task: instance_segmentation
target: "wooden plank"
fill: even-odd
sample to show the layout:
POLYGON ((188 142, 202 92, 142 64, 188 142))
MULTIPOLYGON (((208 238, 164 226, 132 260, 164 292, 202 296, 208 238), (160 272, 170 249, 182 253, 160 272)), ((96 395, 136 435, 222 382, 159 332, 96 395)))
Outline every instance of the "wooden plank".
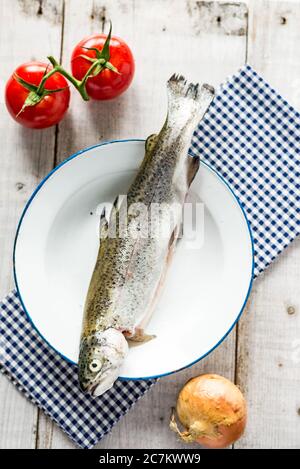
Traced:
MULTIPOLYGON (((55 129, 40 131, 34 131, 22 128, 11 119, 7 112, 1 94, 0 107, 0 130, 2 150, 0 182, 0 244, 1 248, 0 279, 0 293, 2 297, 13 287, 12 274, 12 249, 16 225, 25 203, 39 180, 52 168, 53 162, 55 135, 55 129)), ((49 53, 57 55, 60 50, 62 0, 52 0, 47 3, 35 0, 22 0, 10 2, 0 2, 0 16, 1 20, 0 37, 0 50, 1 62, 0 75, 1 91, 3 91, 6 80, 17 65, 32 59, 44 59, 49 53)), ((36 434, 37 409, 18 393, 12 385, 1 375, 0 382, 0 422, 0 448, 11 447, 34 447, 36 434)))
POLYGON ((300 271, 300 241, 298 240, 281 257, 255 285, 247 316, 243 317, 239 325, 237 382, 246 395, 249 408, 249 416, 245 436, 234 446, 238 448, 300 448, 299 392, 300 376, 299 368, 300 356, 299 330, 300 324, 299 310, 300 306, 298 290, 300 271))
POLYGON ((300 66, 299 51, 300 32, 299 27, 299 19, 300 15, 299 2, 294 2, 257 0, 249 3, 249 27, 247 60, 276 90, 289 100, 289 103, 299 108, 300 106, 300 77, 299 70, 300 66))
MULTIPOLYGON (((216 2, 207 2, 172 0, 109 1, 87 0, 78 8, 78 3, 67 0, 65 12, 65 28, 63 58, 67 66, 72 48, 81 38, 92 32, 108 28, 108 19, 112 19, 115 33, 126 40, 132 48, 136 61, 136 75, 132 86, 127 93, 115 101, 83 103, 78 95, 74 95, 70 115, 61 123, 58 141, 58 162, 77 150, 103 140, 133 137, 145 137, 160 128, 165 118, 166 102, 165 81, 175 71, 185 74, 189 79, 208 82, 217 85, 245 62, 247 21, 245 4, 229 3, 223 5, 216 2)), ((183 447, 169 430, 167 425, 170 409, 181 386, 190 377, 205 371, 221 373, 233 380, 235 355, 235 336, 233 332, 225 343, 201 363, 181 373, 162 379, 148 395, 116 426, 111 435, 104 439, 98 448, 153 447, 183 447)), ((41 415, 39 427, 40 445, 53 448, 74 447, 56 427, 48 426, 41 415), (44 437, 44 431, 53 433, 44 437)))
MULTIPOLYGON (((237 366, 237 382, 246 393, 249 406, 249 420, 245 436, 234 446, 238 448, 300 448, 300 402, 299 397, 300 375, 300 344, 299 340, 300 318, 299 288, 300 268, 300 240, 298 239, 280 257, 256 283, 247 315, 244 315, 239 325, 237 366)), ((248 62, 291 102, 300 109, 299 79, 300 75, 300 60, 298 49, 300 38, 299 24, 300 18, 299 4, 293 3, 256 1, 250 3, 248 49, 248 62)))

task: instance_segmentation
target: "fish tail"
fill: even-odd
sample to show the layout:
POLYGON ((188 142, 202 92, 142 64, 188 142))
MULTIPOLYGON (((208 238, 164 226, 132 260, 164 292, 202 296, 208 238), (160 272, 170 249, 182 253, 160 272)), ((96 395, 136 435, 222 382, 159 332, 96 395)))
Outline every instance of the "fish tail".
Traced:
POLYGON ((167 83, 168 97, 168 116, 167 121, 170 126, 176 124, 181 126, 181 128, 185 127, 189 123, 195 127, 197 124, 203 117, 210 105, 214 97, 214 88, 207 84, 203 84, 200 88, 198 84, 188 83, 186 79, 181 75, 173 74, 167 83))

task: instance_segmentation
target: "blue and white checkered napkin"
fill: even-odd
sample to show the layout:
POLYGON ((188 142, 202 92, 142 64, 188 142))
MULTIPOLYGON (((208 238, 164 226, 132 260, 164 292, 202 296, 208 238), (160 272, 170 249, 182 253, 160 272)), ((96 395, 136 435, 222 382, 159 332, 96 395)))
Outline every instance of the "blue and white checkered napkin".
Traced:
MULTIPOLYGON (((190 152, 194 155, 198 155, 212 166, 228 181, 244 207, 251 225, 255 247, 255 276, 263 271, 300 232, 300 187, 299 164, 300 115, 284 100, 249 66, 245 66, 234 76, 222 86, 209 111, 194 135, 190 152)), ((76 367, 63 359, 43 341, 33 328, 22 308, 17 294, 14 290, 0 305, 1 369, 28 398, 46 412, 69 436, 80 447, 89 448, 96 444, 147 390, 153 385, 155 381, 118 381, 112 389, 99 398, 86 397, 78 389, 76 367)))
POLYGON ((254 71, 250 66, 246 65, 223 85, 205 117, 194 134, 190 154, 199 156, 217 170, 228 182, 243 206, 251 226, 254 241, 255 257, 255 276, 262 272, 300 232, 300 114, 291 106, 254 71))

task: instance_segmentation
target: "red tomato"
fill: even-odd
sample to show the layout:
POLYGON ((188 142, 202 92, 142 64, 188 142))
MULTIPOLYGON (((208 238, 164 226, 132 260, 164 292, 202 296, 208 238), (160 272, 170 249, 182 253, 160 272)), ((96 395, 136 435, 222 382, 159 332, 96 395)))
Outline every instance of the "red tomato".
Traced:
MULTIPOLYGON (((50 90, 68 87, 61 91, 46 96, 38 103, 34 106, 28 106, 18 115, 29 93, 29 91, 15 79, 14 74, 10 77, 6 85, 5 94, 5 98, 7 109, 15 120, 22 125, 26 127, 38 129, 49 127, 56 124, 62 119, 68 108, 70 99, 70 93, 66 79, 58 73, 56 73, 48 78, 45 84, 45 88, 50 90)), ((15 71, 16 74, 27 82, 34 85, 39 85, 46 68, 50 71, 51 67, 44 63, 35 61, 20 65, 15 71)))
MULTIPOLYGON (((112 36, 110 42, 109 51, 110 49, 110 63, 117 68, 120 74, 118 74, 108 69, 104 69, 97 75, 88 79, 86 85, 87 94, 93 99, 98 100, 105 100, 114 98, 124 92, 129 86, 133 78, 135 66, 133 56, 129 47, 122 39, 112 36)), ((86 50, 84 47, 94 47, 101 51, 105 42, 107 36, 103 34, 95 34, 85 38, 77 44, 73 51, 71 61, 72 73, 78 80, 82 80, 85 74, 92 64, 89 60, 78 56, 85 55, 93 58, 97 57, 95 51, 86 50)))

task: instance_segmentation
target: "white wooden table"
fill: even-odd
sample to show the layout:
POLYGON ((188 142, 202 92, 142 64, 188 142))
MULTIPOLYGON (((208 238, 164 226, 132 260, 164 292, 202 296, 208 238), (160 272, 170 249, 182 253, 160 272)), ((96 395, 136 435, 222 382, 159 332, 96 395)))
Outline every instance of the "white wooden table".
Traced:
MULTIPOLYGON (((43 59, 50 54, 60 58, 66 66, 73 46, 84 36, 93 32, 107 30, 109 18, 113 21, 114 33, 125 39, 131 46, 136 60, 136 75, 132 87, 118 100, 105 103, 84 103, 74 93, 70 111, 64 121, 56 128, 40 131, 23 129, 13 122, 6 111, 1 93, 0 110, 1 153, 0 166, 0 292, 2 297, 13 287, 12 272, 12 246, 17 222, 23 207, 37 183, 58 163, 77 150, 105 139, 133 137, 145 137, 161 127, 166 107, 165 81, 174 71, 182 73, 192 80, 206 81, 216 86, 247 61, 292 104, 300 109, 300 2, 249 0, 246 4, 180 0, 0 0, 0 81, 2 89, 11 71, 19 64, 30 59, 43 59)), ((246 394, 249 406, 249 419, 245 436, 234 446, 238 448, 300 448, 300 240, 298 240, 256 281, 246 310, 237 327, 219 348, 192 368, 161 380, 131 411, 97 447, 104 448, 185 448, 168 429, 169 412, 180 388, 189 377, 205 372, 220 373, 235 381, 246 394)), ((0 376, 0 448, 74 448, 72 444, 56 426, 21 395, 7 379, 0 376)))

